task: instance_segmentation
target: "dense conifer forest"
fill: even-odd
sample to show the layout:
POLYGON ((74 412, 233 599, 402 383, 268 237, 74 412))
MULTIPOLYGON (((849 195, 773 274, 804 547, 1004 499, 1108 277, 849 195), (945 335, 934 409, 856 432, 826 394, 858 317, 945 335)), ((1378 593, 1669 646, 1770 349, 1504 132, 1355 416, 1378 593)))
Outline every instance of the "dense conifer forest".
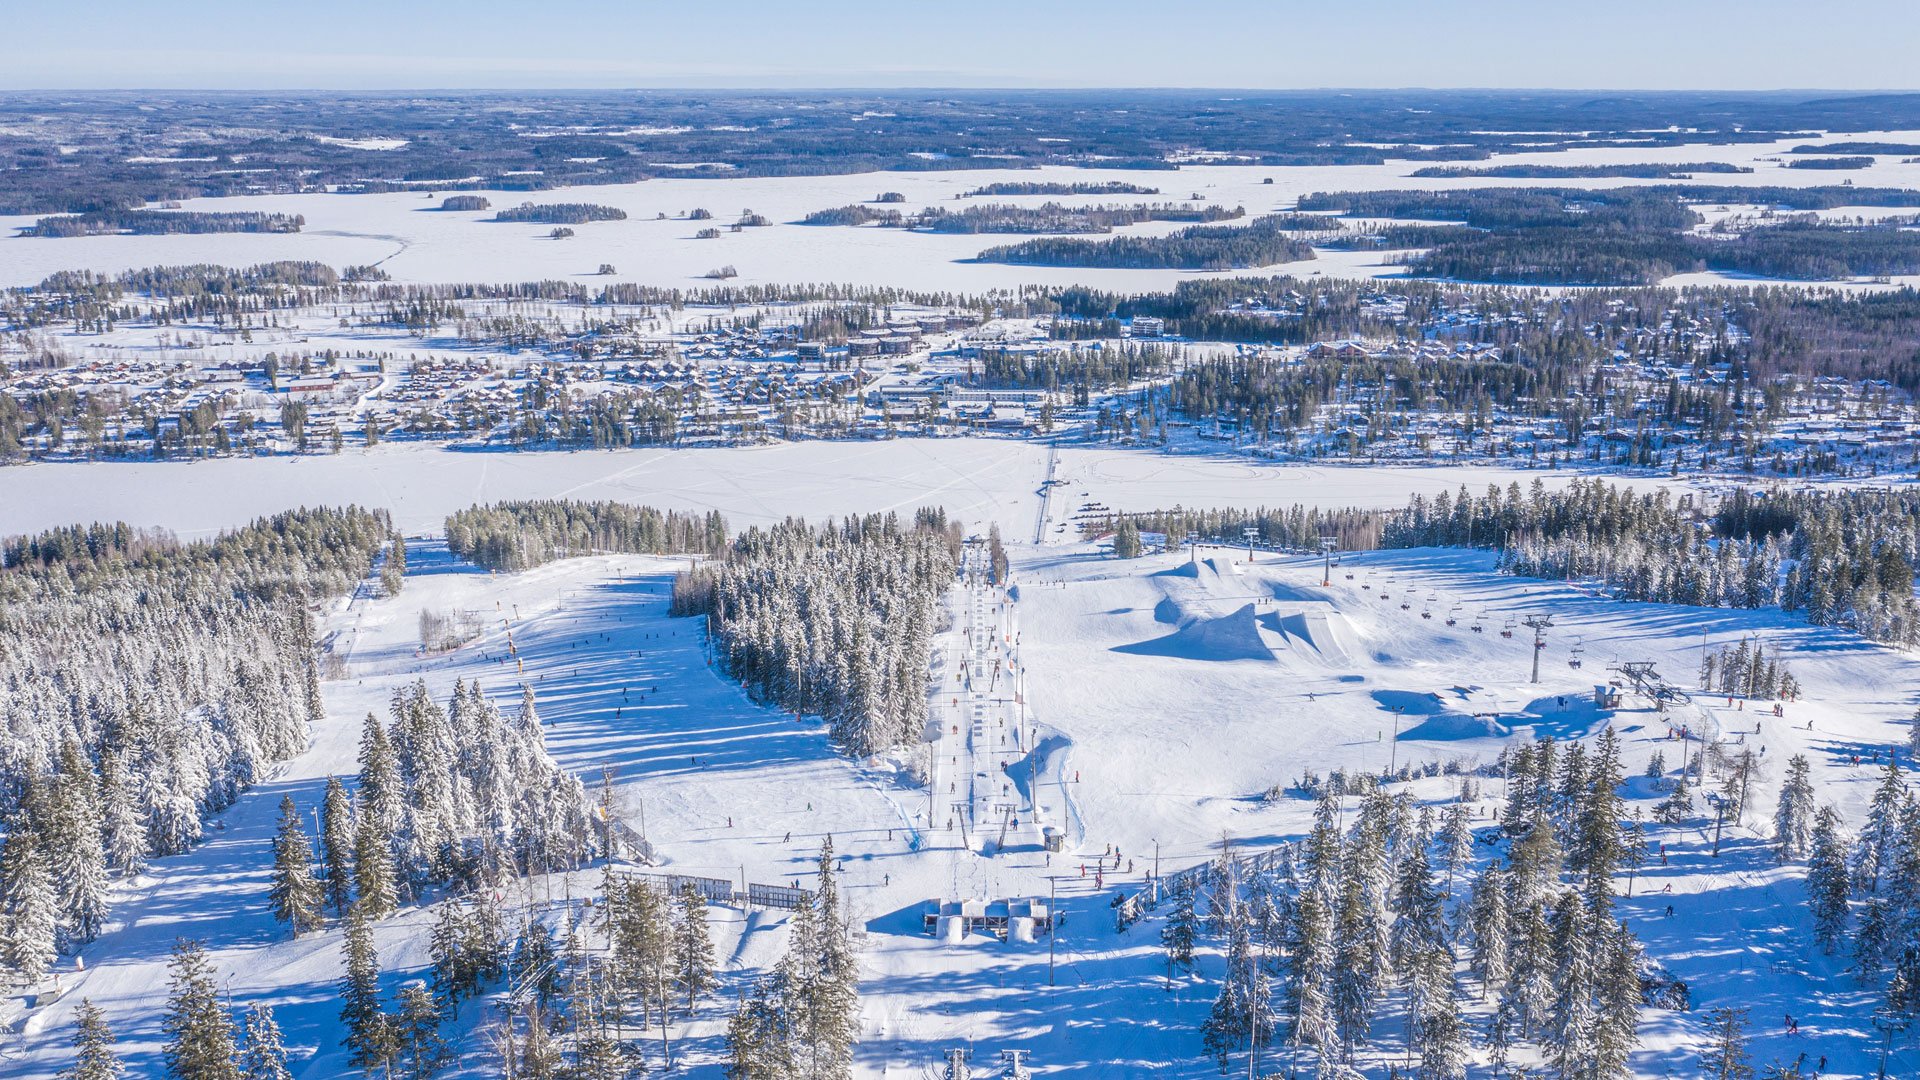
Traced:
POLYGON ((927 659, 941 620, 941 603, 956 571, 961 532, 938 511, 922 510, 909 525, 890 513, 812 526, 798 520, 739 534, 720 558, 699 564, 675 578, 673 606, 676 615, 705 617, 720 666, 763 702, 826 719, 833 742, 847 753, 863 757, 918 740, 927 717, 927 659))
POLYGON ((570 556, 618 552, 648 554, 718 553, 727 542, 727 525, 717 512, 694 514, 619 503, 542 500, 475 506, 449 516, 445 523, 450 551, 490 570, 509 571, 525 569, 570 556))
POLYGON ((271 765, 306 748, 308 726, 321 720, 319 659, 311 606, 349 591, 366 576, 392 530, 384 516, 356 509, 283 513, 208 541, 188 543, 121 525, 74 527, 8 540, 0 552, 0 714, 9 718, 0 756, 0 805, 10 817, 0 864, 0 959, 12 977, 31 981, 43 974, 60 949, 91 941, 105 922, 110 881, 139 872, 150 858, 182 852, 201 840, 202 818, 227 807, 271 765))
POLYGON ((304 216, 261 212, 197 212, 129 209, 92 211, 73 215, 42 218, 21 230, 21 235, 40 237, 69 237, 107 235, 150 235, 208 233, 298 233, 305 224, 304 216))

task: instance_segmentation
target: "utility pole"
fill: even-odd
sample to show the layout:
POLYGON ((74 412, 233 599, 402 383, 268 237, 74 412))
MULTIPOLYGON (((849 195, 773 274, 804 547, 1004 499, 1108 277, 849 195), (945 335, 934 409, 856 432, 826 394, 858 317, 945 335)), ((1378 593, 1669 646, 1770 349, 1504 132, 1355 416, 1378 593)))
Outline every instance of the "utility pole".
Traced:
POLYGON ((1537 684, 1539 680, 1539 657, 1544 648, 1544 631, 1554 625, 1549 617, 1542 615, 1529 615, 1521 622, 1534 630, 1534 649, 1531 682, 1537 684))
POLYGON ((1400 732, 1400 727, 1404 706, 1396 705, 1393 709, 1395 717, 1395 733, 1390 749, 1390 764, 1388 772, 1389 779, 1393 776, 1397 765, 1397 744, 1400 732))

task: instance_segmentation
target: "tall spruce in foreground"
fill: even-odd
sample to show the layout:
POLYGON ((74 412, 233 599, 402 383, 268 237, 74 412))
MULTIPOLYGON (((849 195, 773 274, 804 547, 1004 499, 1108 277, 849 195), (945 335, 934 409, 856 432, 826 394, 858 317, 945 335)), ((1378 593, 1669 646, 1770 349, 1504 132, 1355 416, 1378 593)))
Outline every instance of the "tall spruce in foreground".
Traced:
POLYGON ((107 917, 107 866, 100 826, 102 812, 91 766, 77 741, 70 738, 63 741, 58 757, 58 773, 53 783, 51 811, 45 835, 46 854, 64 929, 70 941, 84 943, 96 939, 107 917))
POLYGON ((1700 1058, 1700 1065, 1704 1076, 1714 1080, 1750 1080, 1754 1075, 1747 1048, 1747 1011, 1743 1008, 1722 1008, 1714 1008, 1708 1015, 1708 1043, 1700 1058))
POLYGON ((74 1038, 75 1058, 74 1063, 58 1074, 58 1080, 120 1080, 126 1068, 113 1049, 115 1039, 105 1019, 104 1011, 84 998, 77 1010, 74 1038))
POLYGON ((311 849, 301 822, 299 811, 291 796, 284 796, 280 805, 281 816, 274 844, 274 866, 270 900, 275 919, 289 924, 295 937, 321 925, 323 897, 322 887, 313 874, 311 849))
POLYGON ((178 1080, 240 1080, 231 1023, 220 1001, 212 966, 199 942, 183 940, 176 944, 169 966, 171 983, 167 1010, 162 1026, 168 1038, 163 1055, 170 1075, 178 1080))
POLYGON ((692 1013, 698 998, 710 992, 714 983, 714 949, 709 932, 707 905, 690 882, 683 886, 678 901, 674 931, 675 987, 684 995, 687 1012, 692 1013))
POLYGON ((271 1008, 256 1004, 247 1011, 243 1022, 244 1044, 240 1058, 243 1080, 292 1080, 281 1032, 271 1008))
POLYGON ((336 915, 344 915, 352 900, 353 884, 353 849, 355 838, 352 806, 344 786, 338 776, 329 776, 322 805, 322 845, 324 852, 324 891, 327 904, 332 907, 336 915))
POLYGON ((344 974, 339 986, 340 1018, 346 1030, 341 1041, 348 1048, 350 1064, 369 1071, 390 1065, 395 1053, 392 1025, 380 1006, 378 962, 370 920, 360 904, 356 904, 347 915, 343 942, 344 974))
POLYGON ((1814 791, 1809 777, 1810 767, 1805 755, 1794 755, 1789 762, 1787 777, 1783 785, 1775 815, 1775 847, 1778 858, 1783 861, 1802 858, 1807 855, 1812 839, 1815 814, 1814 791))
POLYGON ((1817 814, 1811 834, 1809 864, 1806 880, 1809 906, 1813 917, 1815 937, 1824 949, 1832 953, 1837 947, 1847 929, 1849 882, 1846 842, 1841 833, 1839 816, 1832 806, 1823 806, 1817 814))
POLYGON ((57 902, 40 848, 40 840, 23 816, 13 820, 0 852, 0 956, 11 979, 32 986, 44 979, 56 956, 57 902))

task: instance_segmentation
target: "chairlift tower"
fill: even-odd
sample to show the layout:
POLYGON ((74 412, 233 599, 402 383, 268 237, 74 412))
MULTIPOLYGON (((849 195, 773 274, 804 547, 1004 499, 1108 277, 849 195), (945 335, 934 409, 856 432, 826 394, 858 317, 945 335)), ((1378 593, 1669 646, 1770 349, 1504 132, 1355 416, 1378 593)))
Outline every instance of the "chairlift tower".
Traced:
POLYGON ((1248 564, 1252 565, 1255 560, 1254 543, 1259 534, 1259 530, 1253 526, 1243 527, 1242 531, 1248 547, 1248 564))
POLYGON ((1330 534, 1322 534, 1319 538, 1320 546, 1323 553, 1324 562, 1323 571, 1323 588, 1331 585, 1331 554, 1338 548, 1338 537, 1330 534))
POLYGON ((1529 615, 1522 621, 1524 625, 1534 630, 1533 656, 1531 682, 1537 684, 1539 680, 1539 657, 1544 648, 1544 631, 1554 625, 1549 617, 1542 615, 1529 615))
POLYGON ((1028 1080, 1031 1074, 1027 1068, 1026 1061, 1029 1051, 1022 1049, 1004 1049, 999 1052, 1002 1060, 1007 1065, 1002 1075, 1008 1080, 1028 1080))
POLYGON ((972 1074, 969 1062, 972 1050, 965 1048, 950 1048, 944 1051, 947 1062, 943 1080, 971 1080, 972 1074))

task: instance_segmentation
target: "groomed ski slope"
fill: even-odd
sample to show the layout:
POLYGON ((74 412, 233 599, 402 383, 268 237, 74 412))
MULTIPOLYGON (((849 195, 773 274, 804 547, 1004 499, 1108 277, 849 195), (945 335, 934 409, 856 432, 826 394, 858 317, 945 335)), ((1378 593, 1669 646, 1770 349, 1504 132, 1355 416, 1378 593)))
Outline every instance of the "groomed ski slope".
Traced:
MULTIPOLYGON (((1797 869, 1775 867, 1764 838, 1786 756, 1802 751, 1814 762, 1819 795, 1857 822, 1878 774, 1850 759, 1897 741, 1920 690, 1920 665, 1903 655, 1773 613, 1619 604, 1566 585, 1493 575, 1487 555, 1438 550, 1347 555, 1322 588, 1320 560, 1220 548, 1117 562, 1092 544, 1015 548, 1015 587, 980 593, 999 659, 1019 680, 1039 760, 1007 770, 1022 826, 1008 832, 927 828, 926 793, 893 761, 850 763, 834 755, 819 727, 758 706, 709 670, 697 624, 665 617, 673 560, 618 555, 572 560, 509 576, 480 573, 422 542, 400 597, 360 596, 328 616, 349 673, 324 685, 329 717, 307 753, 281 767, 209 829, 209 841, 122 891, 109 932, 84 951, 85 974, 64 971, 62 1000, 28 1015, 0 1063, 0 1076, 46 1076, 63 1063, 72 1008, 83 994, 106 1008, 136 1076, 157 1072, 166 951, 179 935, 204 939, 235 1007, 274 1003, 302 1078, 342 1074, 333 986, 341 971, 337 928, 294 942, 265 914, 270 839, 282 794, 312 807, 328 773, 352 773, 361 717, 419 676, 442 698, 457 678, 475 678, 513 709, 520 676, 534 685, 554 755, 594 785, 610 765, 621 816, 658 846, 669 871, 768 882, 802 880, 829 833, 841 857, 848 908, 863 932, 861 1077, 920 1076, 946 1047, 970 1045, 983 1068, 1004 1048, 1028 1048, 1040 1076, 1217 1076, 1197 1037, 1221 966, 1210 941, 1196 978, 1165 984, 1156 917, 1116 934, 1107 901, 1151 869, 1157 841, 1162 871, 1301 835, 1312 811, 1306 799, 1259 797, 1303 772, 1462 757, 1487 761, 1510 739, 1591 737, 1611 721, 1636 776, 1655 749, 1679 763, 1666 720, 1766 747, 1746 827, 1729 826, 1717 861, 1707 857, 1711 819, 1655 833, 1669 860, 1645 867, 1620 910, 1654 955, 1693 988, 1694 1013, 1645 1012, 1636 1074, 1655 1077, 1692 1070, 1705 1009, 1731 1003, 1752 1009, 1756 1062, 1826 1054, 1829 1077, 1871 1075, 1877 1044, 1867 1018, 1879 994, 1861 990, 1810 943, 1797 869), (1632 697, 1610 717, 1590 705, 1610 660, 1650 659, 1675 683, 1690 684, 1700 650, 1752 633, 1773 643, 1806 692, 1779 720, 1704 699, 1663 719, 1632 697), (919 932, 921 904, 933 898, 1047 896, 1050 874, 1066 913, 1048 986, 1048 942, 1007 945, 982 936, 947 945, 919 932), (487 633, 446 656, 417 656, 419 612, 479 611, 487 633), (1498 635, 1507 617, 1537 612, 1554 618, 1537 688, 1528 683, 1528 641, 1498 635), (1027 777, 1036 777, 1041 821, 1065 829, 1068 850, 1049 859, 1037 842, 1027 777), (1098 882, 1093 868, 1111 846, 1121 853, 1098 882), (1584 667, 1566 665, 1574 638, 1582 639, 1584 667), (1782 1034, 1780 1016, 1799 1018, 1799 1036, 1782 1034), (503 659, 508 622, 518 656, 503 659)), ((668 1033, 687 1076, 719 1077, 724 1005, 783 945, 780 917, 713 908, 713 927, 727 982, 717 1000, 668 1033)), ((429 911, 412 910, 381 925, 377 939, 389 986, 423 975, 429 911)), ((955 623, 936 648, 934 717, 967 647, 969 591, 955 589, 955 623)), ((598 883, 597 869, 531 883, 532 907, 550 919, 598 883)), ((468 1076, 490 1069, 469 1002, 452 1030, 468 1076)), ((1390 1014, 1366 1074, 1383 1076, 1399 1045, 1390 1014)), ((1449 800, 1456 782, 1439 777, 1414 784, 1421 800, 1449 800)), ((1913 1076, 1920 1058, 1903 1050, 1889 1074, 1913 1076)), ((1648 808, 1657 797, 1638 780, 1629 787, 1648 808)))

